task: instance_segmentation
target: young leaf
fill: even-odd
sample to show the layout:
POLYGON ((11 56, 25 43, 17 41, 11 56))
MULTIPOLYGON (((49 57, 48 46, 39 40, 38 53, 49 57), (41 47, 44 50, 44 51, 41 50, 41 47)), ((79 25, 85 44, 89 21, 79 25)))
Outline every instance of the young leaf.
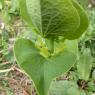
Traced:
MULTIPOLYGON (((40 55, 38 51, 30 40, 25 39, 21 38, 23 39, 18 39, 15 43, 14 47, 14 51, 17 62, 20 66, 30 77, 33 80, 39 95, 47 95, 50 85, 51 81, 55 78, 62 74, 66 73, 73 65, 76 61, 76 55, 75 51, 70 51, 73 49, 69 50, 68 48, 64 49, 64 52, 60 53, 60 54, 53 57, 47 59, 40 55)), ((74 43, 77 43, 75 42, 71 44, 75 46, 76 48, 77 46, 78 45, 74 43)), ((69 47, 69 46, 70 45, 66 46, 69 47)))
POLYGON ((80 79, 83 79, 87 81, 89 80, 89 78, 92 66, 92 59, 90 49, 85 49, 83 53, 83 54, 80 55, 79 61, 77 65, 78 73, 80 79))

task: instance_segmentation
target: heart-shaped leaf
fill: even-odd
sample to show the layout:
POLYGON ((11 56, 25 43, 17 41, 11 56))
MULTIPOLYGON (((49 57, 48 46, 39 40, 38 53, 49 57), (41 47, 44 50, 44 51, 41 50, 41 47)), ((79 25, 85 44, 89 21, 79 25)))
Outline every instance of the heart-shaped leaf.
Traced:
POLYGON ((39 94, 40 95, 47 95, 47 93, 49 89, 50 84, 52 80, 62 74, 66 73, 73 65, 76 61, 76 51, 75 53, 76 48, 74 51, 72 51, 72 47, 77 47, 76 41, 71 43, 73 44, 67 45, 67 47, 63 52, 53 57, 47 59, 40 55, 39 52, 31 41, 27 39, 25 39, 21 38, 23 39, 18 39, 15 43, 14 47, 14 51, 17 62, 20 66, 32 79, 33 80, 37 90, 39 94), (68 47, 71 46, 71 49, 69 48, 68 47))
POLYGON ((69 34, 72 34, 72 31, 76 31, 80 24, 80 18, 78 12, 70 0, 20 0, 20 5, 21 15, 24 20, 31 26, 35 29, 37 33, 43 36, 49 38, 47 37, 51 37, 54 36, 52 37, 65 36, 69 36, 69 34))
POLYGON ((85 11, 77 2, 78 1, 72 0, 20 0, 20 5, 21 15, 24 20, 32 27, 32 29, 36 31, 36 32, 44 37, 50 38, 51 37, 55 37, 62 36, 68 39, 75 39, 81 36, 86 29, 87 29, 88 25, 88 19, 87 15, 85 11))

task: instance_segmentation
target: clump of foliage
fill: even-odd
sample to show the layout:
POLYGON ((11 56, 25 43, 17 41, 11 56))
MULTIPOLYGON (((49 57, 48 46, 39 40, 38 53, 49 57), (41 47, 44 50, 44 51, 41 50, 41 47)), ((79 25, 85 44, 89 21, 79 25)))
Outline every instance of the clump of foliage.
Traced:
POLYGON ((21 38, 16 41, 14 47, 14 51, 17 62, 20 66, 32 79, 33 80, 36 87, 37 91, 39 95, 47 95, 52 80, 60 75, 64 74, 65 73, 73 66, 77 59, 77 52, 78 48, 77 46, 78 44, 76 39, 80 37, 86 30, 88 27, 88 17, 86 13, 83 8, 79 5, 77 1, 73 0, 48 0, 42 0, 44 1, 36 0, 20 0, 20 10, 21 16, 30 28, 31 31, 34 32, 36 40, 35 38, 35 41, 33 37, 33 39, 21 38), (70 41, 70 40, 74 40, 75 41, 70 41), (62 47, 58 46, 61 45, 62 47))
MULTIPOLYGON (((16 38, 17 38, 14 49, 17 61, 18 64, 33 81, 36 87, 36 92, 37 90, 38 94, 43 94, 46 89, 48 93, 49 91, 49 95, 91 95, 95 94, 95 11, 94 7, 93 0, 78 0, 81 5, 87 10, 88 14, 87 14, 81 6, 75 0, 71 2, 73 8, 78 21, 76 21, 76 17, 71 20, 70 21, 69 17, 71 18, 69 14, 73 14, 74 13, 70 11, 70 13, 64 11, 64 13, 67 13, 66 19, 69 19, 67 20, 63 19, 63 15, 65 18, 65 15, 61 13, 63 11, 61 7, 57 5, 57 7, 56 8, 55 0, 51 0, 50 3, 43 3, 37 2, 37 0, 31 4, 34 5, 31 10, 31 6, 30 1, 34 1, 32 0, 0 0, 0 55, 0 93, 4 92, 5 95, 14 95, 15 93, 26 94, 26 93, 21 90, 24 87, 21 87, 22 85, 22 79, 25 79, 25 83, 23 80, 23 82, 26 86, 26 80, 25 73, 22 77, 22 71, 17 68, 18 69, 12 67, 17 66, 17 64, 12 63, 16 63, 15 59, 13 55, 13 44, 16 38), (88 25, 84 28, 81 27, 80 29, 83 29, 82 32, 80 30, 76 31, 69 31, 70 29, 73 30, 78 29, 78 25, 83 25, 85 19, 81 20, 79 19, 81 14, 80 13, 82 12, 86 15, 88 15, 90 19, 90 24, 88 30, 83 34, 84 31, 88 25), (9 82, 7 79, 8 78, 13 82, 13 79, 15 81, 19 80, 18 83, 11 83, 16 85, 15 86, 16 88, 14 92, 14 87, 12 84, 12 89, 9 82), (74 35, 78 33, 81 35, 80 39, 76 39, 80 35, 74 35), (76 23, 75 22, 77 23, 76 28, 72 25, 76 23), (73 19, 75 23, 71 24, 71 22, 73 19), (58 16, 62 17, 60 18, 62 19, 58 19, 58 16), (41 5, 41 10, 39 10, 40 5, 41 5), (63 28, 63 26, 69 28, 63 28), (76 9, 76 4, 78 5, 76 9), (76 40, 70 40, 72 39, 70 38, 74 39, 76 40), (19 86, 22 88, 20 90, 19 86), (61 22, 65 21, 65 23, 61 22), (58 10, 59 8, 60 7, 60 10, 58 10), (20 1, 20 6, 19 4, 20 1), (31 13, 34 12, 33 14, 31 13), (57 30, 59 29, 60 31, 57 30), (42 30, 44 31, 39 31, 42 30), (64 34, 63 32, 64 29, 64 34), (70 35, 67 34, 69 33, 70 35), (17 71, 19 70, 20 72, 17 71)), ((32 89, 28 87, 24 86, 26 90, 27 89, 29 88, 29 95, 34 94, 32 95, 36 95, 35 92, 33 85, 32 84, 32 89)), ((65 5, 64 9, 66 8, 67 10, 68 6, 69 5, 65 5)), ((67 0, 70 1, 72 0, 67 0)))

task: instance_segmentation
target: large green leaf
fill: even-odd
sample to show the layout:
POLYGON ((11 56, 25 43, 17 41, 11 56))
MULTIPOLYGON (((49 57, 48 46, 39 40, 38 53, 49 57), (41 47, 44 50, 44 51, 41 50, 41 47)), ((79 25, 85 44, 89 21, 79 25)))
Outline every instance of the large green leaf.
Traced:
POLYGON ((32 25, 35 28, 36 32, 45 37, 58 36, 62 36, 66 35, 66 36, 72 33, 72 31, 76 31, 80 24, 80 18, 78 13, 76 9, 73 5, 70 0, 20 0, 21 6, 20 4, 21 9, 21 13, 22 17, 27 23, 32 25))
MULTIPOLYGON (((53 57, 47 59, 40 55, 38 51, 35 47, 33 43, 29 40, 25 39, 19 39, 15 42, 14 49, 15 55, 17 62, 20 66, 32 79, 33 80, 37 90, 39 94, 40 95, 47 95, 47 93, 49 89, 50 84, 52 80, 62 74, 66 73, 73 65, 76 61, 76 52, 75 54, 76 49, 73 51, 72 47, 70 48, 72 49, 67 48, 63 50, 65 51, 53 57)), ((77 47, 76 41, 72 43, 73 48, 74 46, 77 47)), ((67 47, 71 46, 68 43, 67 47)))
POLYGON ((31 26, 33 30, 37 31, 36 32, 44 37, 48 37, 47 38, 51 37, 55 37, 62 36, 66 38, 67 39, 75 39, 81 36, 86 29, 87 29, 88 25, 88 19, 87 15, 84 10, 76 1, 70 0, 20 0, 20 5, 21 15, 24 20, 30 25, 28 26, 31 26))

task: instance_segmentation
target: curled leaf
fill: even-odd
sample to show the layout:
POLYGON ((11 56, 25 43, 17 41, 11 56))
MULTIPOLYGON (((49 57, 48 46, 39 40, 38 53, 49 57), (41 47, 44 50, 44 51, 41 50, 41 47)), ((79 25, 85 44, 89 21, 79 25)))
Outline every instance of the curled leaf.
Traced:
POLYGON ((88 18, 86 13, 82 7, 74 0, 75 1, 71 0, 20 0, 20 5, 21 15, 24 20, 28 23, 31 28, 32 26, 32 29, 42 36, 46 38, 52 38, 50 37, 57 38, 60 36, 64 37, 64 38, 72 40, 72 39, 76 39, 78 38, 84 33, 88 26, 88 18))

